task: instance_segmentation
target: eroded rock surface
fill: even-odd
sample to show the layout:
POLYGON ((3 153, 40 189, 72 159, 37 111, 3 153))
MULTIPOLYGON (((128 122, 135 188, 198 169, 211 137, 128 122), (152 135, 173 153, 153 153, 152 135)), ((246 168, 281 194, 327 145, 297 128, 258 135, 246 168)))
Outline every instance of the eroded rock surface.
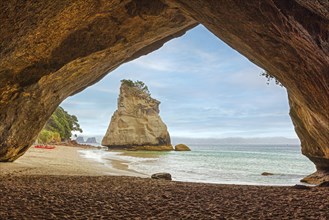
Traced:
POLYGON ((152 98, 149 93, 146 92, 137 87, 128 85, 123 82, 120 88, 120 92, 118 100, 118 108, 114 113, 107 131, 102 141, 102 145, 107 146, 110 148, 118 148, 148 150, 172 150, 169 134, 167 130, 167 126, 164 124, 159 115, 159 106, 160 102, 157 100, 152 98))
POLYGON ((318 0, 253 0, 243 1, 179 0, 149 1, 145 0, 83 1, 72 1, 66 0, 38 1, 1 1, 0 6, 1 33, 0 41, 0 161, 13 161, 27 150, 48 118, 62 100, 68 96, 76 93, 99 80, 106 74, 121 64, 157 49, 165 42, 182 34, 198 22, 206 26, 210 31, 278 79, 287 89, 291 109, 290 114, 302 144, 302 153, 312 160, 320 173, 327 173, 329 169, 329 33, 329 2, 318 0))
POLYGON ((179 9, 170 7, 157 0, 152 1, 142 0, 135 1, 129 0, 97 1, 92 0, 82 1, 59 0, 49 1, 9 1, 0 1, 0 144, 0 162, 13 161, 22 155, 32 144, 49 117, 56 108, 65 98, 78 92, 98 81, 108 73, 123 63, 134 59, 159 48, 167 41, 183 34, 197 24, 194 20, 182 14, 179 9))

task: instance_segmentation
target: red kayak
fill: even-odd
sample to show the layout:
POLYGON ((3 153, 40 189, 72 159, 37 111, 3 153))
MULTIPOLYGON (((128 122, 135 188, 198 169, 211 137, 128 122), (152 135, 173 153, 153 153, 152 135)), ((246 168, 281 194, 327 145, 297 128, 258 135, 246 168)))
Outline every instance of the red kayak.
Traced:
POLYGON ((55 149, 55 146, 48 146, 40 145, 36 145, 35 148, 44 149, 55 149))

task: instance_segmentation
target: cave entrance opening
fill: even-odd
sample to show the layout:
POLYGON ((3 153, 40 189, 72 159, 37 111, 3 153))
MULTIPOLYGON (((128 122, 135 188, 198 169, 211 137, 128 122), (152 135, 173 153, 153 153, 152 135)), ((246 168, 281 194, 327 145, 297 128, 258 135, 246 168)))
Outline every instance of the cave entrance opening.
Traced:
MULTIPOLYGON (((62 104, 64 108, 78 116, 82 127, 86 133, 83 138, 95 137, 100 143, 107 130, 111 117, 116 109, 121 79, 141 80, 147 85, 153 97, 160 101, 160 115, 169 130, 173 146, 180 143, 188 144, 195 155, 193 163, 189 165, 179 164, 175 165, 171 162, 177 159, 176 153, 160 155, 149 152, 147 156, 164 158, 160 169, 166 168, 180 180, 191 181, 182 177, 189 176, 196 179, 203 175, 198 167, 205 167, 213 172, 213 176, 204 177, 203 181, 222 183, 236 183, 295 184, 302 178, 298 176, 292 178, 283 174, 288 170, 292 173, 301 173, 305 175, 314 171, 311 162, 305 157, 300 154, 300 145, 294 130, 289 114, 289 108, 286 89, 261 75, 264 71, 215 36, 200 24, 181 37, 169 41, 161 48, 147 55, 123 65, 108 75, 97 84, 74 96, 69 98, 62 104), (261 177, 262 172, 279 173, 286 179, 261 177), (204 153, 213 152, 206 157, 200 158, 199 151, 204 153), (299 166, 291 166, 291 161, 283 158, 292 158, 299 166), (189 174, 181 173, 179 166, 184 166, 189 174), (228 170, 231 175, 224 176, 222 169, 228 170), (246 176, 240 172, 251 173, 246 176)), ((157 163, 150 166, 141 162, 141 166, 134 167, 138 172, 151 174, 157 163)), ((133 157, 141 157, 141 153, 128 153, 133 157)), ((189 159, 182 156, 181 160, 189 159)))
MULTIPOLYGON (((111 1, 96 2, 90 1, 80 1, 71 3, 69 11, 66 4, 40 5, 37 12, 34 4, 24 4, 24 10, 14 2, 9 7, 18 11, 7 10, 7 4, 3 6, 3 20, 1 80, 0 137, 0 161, 14 161, 29 148, 51 114, 65 98, 76 93, 97 82, 120 65, 157 49, 169 40, 182 35, 198 23, 202 23, 213 33, 277 78, 286 86, 289 96, 291 118, 295 125, 295 129, 302 141, 302 153, 315 163, 317 170, 327 174, 329 169, 328 139, 328 116, 329 96, 328 83, 328 17, 322 12, 325 6, 314 3, 299 1, 261 1, 238 1, 234 3, 211 1, 122 1, 117 5, 111 1), (26 15, 31 15, 33 22, 29 22, 26 15)), ((266 115, 255 111, 260 106, 265 106, 263 102, 274 99, 264 89, 251 95, 255 101, 258 93, 267 94, 258 102, 254 102, 246 96, 246 91, 224 95, 223 91, 242 89, 247 83, 238 84, 239 80, 254 83, 253 88, 257 87, 251 76, 246 74, 246 67, 238 76, 221 66, 211 66, 220 63, 212 60, 214 51, 197 53, 191 43, 183 50, 187 53, 177 57, 173 56, 174 60, 183 60, 189 55, 190 63, 173 66, 171 62, 145 63, 145 57, 131 62, 134 68, 129 70, 124 65, 117 70, 125 71, 123 78, 129 77, 129 72, 136 76, 138 64, 149 67, 147 73, 157 76, 155 81, 145 80, 155 96, 158 94, 163 103, 169 103, 156 88, 162 88, 176 97, 170 105, 179 107, 183 115, 167 111, 166 106, 162 105, 162 114, 170 128, 171 135, 187 135, 177 133, 188 126, 188 134, 192 136, 221 136, 217 134, 230 136, 242 134, 248 136, 252 135, 241 132, 235 133, 231 131, 253 131, 256 135, 266 134, 267 129, 255 129, 260 125, 248 127, 241 123, 249 117, 248 125, 257 124, 252 115, 262 116, 263 125, 271 124, 266 115), (194 79, 198 84, 193 84, 191 80, 194 73, 208 70, 204 67, 218 71, 210 76, 205 72, 194 79), (233 112, 234 104, 229 100, 238 100, 241 105, 245 100, 248 104, 233 112), (226 98, 230 106, 229 110, 222 105, 215 105, 219 99, 223 104, 226 98), (164 73, 166 69, 170 70, 164 79, 157 75, 156 70, 164 73), (219 113, 227 119, 237 119, 229 121, 222 120, 219 113), (208 61, 198 66, 199 59, 208 61), (207 96, 203 92, 207 89, 211 91, 207 96), (219 70, 225 70, 226 75, 221 75, 219 70), (179 95, 187 93, 184 98, 179 99, 179 95), (213 125, 216 120, 220 126, 213 125), (165 118, 174 115, 172 119, 165 118), (184 75, 181 70, 188 72, 184 75)), ((232 69, 239 67, 239 62, 230 59, 232 69)), ((207 39, 197 42, 205 47, 211 40, 207 39)), ((287 134, 284 130, 287 126, 281 126, 282 130, 276 132, 287 134)), ((276 120, 276 126, 280 125, 280 120, 276 120)), ((88 115, 93 112, 89 106, 88 115)), ((175 49, 179 49, 181 45, 177 44, 175 49)))
POLYGON ((160 111, 161 116, 168 127, 174 142, 176 137, 208 139, 213 138, 237 138, 237 142, 244 141, 240 138, 252 139, 257 142, 259 137, 262 141, 295 141, 286 138, 297 139, 291 120, 288 115, 289 109, 286 90, 273 82, 268 83, 266 78, 260 75, 264 71, 224 43, 200 24, 181 37, 169 41, 160 49, 121 66, 109 74, 98 83, 88 88, 82 92, 65 100, 61 105, 67 110, 77 115, 86 137, 95 136, 99 141, 106 131, 110 117, 116 109, 117 98, 121 79, 141 80, 145 82, 154 97, 161 101, 160 111))

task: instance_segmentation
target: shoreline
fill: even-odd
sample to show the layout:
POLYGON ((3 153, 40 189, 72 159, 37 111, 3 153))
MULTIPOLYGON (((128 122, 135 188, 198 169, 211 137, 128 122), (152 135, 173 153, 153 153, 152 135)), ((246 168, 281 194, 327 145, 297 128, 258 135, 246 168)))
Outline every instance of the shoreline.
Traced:
POLYGON ((24 156, 12 163, 0 163, 0 191, 1 195, 0 206, 0 219, 123 219, 260 219, 329 219, 329 203, 326 202, 329 194, 328 187, 314 187, 296 188, 289 186, 272 186, 221 184, 155 180, 142 175, 138 178, 136 173, 128 168, 127 161, 111 159, 112 167, 104 165, 103 161, 94 161, 83 157, 79 152, 87 149, 79 147, 57 146, 51 150, 31 148, 24 156))
MULTIPOLYGON (((31 175, 47 175, 86 176, 130 176, 135 177, 150 178, 152 174, 159 172, 165 172, 160 170, 149 173, 144 173, 133 169, 128 165, 132 162, 122 157, 123 156, 149 158, 156 158, 159 156, 152 154, 146 154, 134 151, 120 151, 116 150, 104 152, 116 153, 120 156, 112 155, 103 157, 103 154, 99 154, 98 151, 105 151, 96 147, 86 146, 73 146, 53 145, 56 149, 38 149, 33 146, 21 157, 15 161, 10 163, 0 163, 0 177, 4 175, 26 176, 31 175)), ((293 186, 294 184, 276 184, 258 183, 238 181, 229 183, 223 182, 199 181, 191 179, 175 179, 175 173, 168 172, 173 175, 173 180, 181 182, 209 184, 230 185, 263 186, 293 186)), ((302 183, 300 182, 295 184, 312 186, 311 184, 302 183)))
POLYGON ((132 176, 147 177, 147 176, 130 169, 125 165, 125 161, 117 160, 111 160, 111 166, 103 161, 97 161, 83 157, 80 151, 87 150, 93 150, 89 148, 70 146, 54 145, 55 149, 38 149, 33 146, 21 157, 14 162, 6 163, 0 163, 0 176, 12 175, 16 176, 27 175, 56 175, 79 176, 132 176))

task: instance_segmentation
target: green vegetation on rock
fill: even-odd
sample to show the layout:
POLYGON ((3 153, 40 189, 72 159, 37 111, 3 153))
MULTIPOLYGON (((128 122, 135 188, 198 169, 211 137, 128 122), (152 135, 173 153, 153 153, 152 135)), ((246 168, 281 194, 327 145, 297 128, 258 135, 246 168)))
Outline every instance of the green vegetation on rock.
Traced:
POLYGON ((41 143, 45 144, 48 143, 57 143, 61 142, 61 138, 59 133, 57 132, 53 132, 43 129, 39 134, 38 138, 38 142, 41 143))
POLYGON ((126 85, 132 87, 134 87, 145 93, 149 95, 151 95, 151 94, 148 88, 145 84, 144 82, 137 80, 138 81, 134 81, 127 79, 129 80, 125 79, 122 79, 124 80, 121 80, 122 85, 126 85))
POLYGON ((72 131, 77 131, 82 132, 82 129, 81 129, 76 116, 68 114, 62 107, 58 107, 49 119, 41 132, 39 133, 38 140, 39 143, 44 143, 44 144, 53 142, 57 143, 61 141, 69 140, 72 135, 72 131))
POLYGON ((266 71, 262 72, 260 75, 265 77, 267 78, 267 82, 268 86, 269 84, 273 79, 275 82, 275 84, 280 86, 283 87, 283 86, 278 79, 277 79, 266 71))

